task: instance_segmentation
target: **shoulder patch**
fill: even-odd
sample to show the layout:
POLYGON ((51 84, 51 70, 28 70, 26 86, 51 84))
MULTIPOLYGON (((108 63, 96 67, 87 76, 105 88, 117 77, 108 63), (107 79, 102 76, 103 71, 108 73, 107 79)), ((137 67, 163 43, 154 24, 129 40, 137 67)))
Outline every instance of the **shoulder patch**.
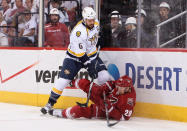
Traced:
POLYGON ((79 31, 78 32, 77 30, 76 35, 78 38, 81 34, 81 32, 79 31))

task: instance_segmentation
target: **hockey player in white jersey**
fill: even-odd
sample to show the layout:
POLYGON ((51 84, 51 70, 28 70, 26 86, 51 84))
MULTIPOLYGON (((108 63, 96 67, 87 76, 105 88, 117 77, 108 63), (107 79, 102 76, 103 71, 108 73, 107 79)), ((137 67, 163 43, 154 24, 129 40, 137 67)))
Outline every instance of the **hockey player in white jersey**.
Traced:
POLYGON ((56 81, 55 82, 55 86, 56 87, 52 88, 50 96, 48 102, 45 107, 42 108, 41 111, 45 115, 53 106, 56 102, 57 100, 60 96, 63 90, 74 78, 77 74, 80 69, 82 68, 86 68, 91 78, 96 79, 98 84, 102 84, 111 79, 110 75, 107 71, 106 67, 103 62, 97 55, 97 49, 96 45, 98 40, 99 28, 99 24, 97 20, 96 19, 96 14, 94 10, 90 7, 85 7, 82 12, 83 20, 77 23, 77 24, 72 31, 70 37, 70 43, 68 47, 67 54, 64 60, 61 72, 60 73, 60 78, 56 81))

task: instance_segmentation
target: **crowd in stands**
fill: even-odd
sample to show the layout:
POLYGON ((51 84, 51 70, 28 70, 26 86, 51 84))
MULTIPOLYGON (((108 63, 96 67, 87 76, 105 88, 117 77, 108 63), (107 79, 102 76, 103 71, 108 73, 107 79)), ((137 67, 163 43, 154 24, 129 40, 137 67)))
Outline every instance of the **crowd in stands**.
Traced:
MULTIPOLYGON (((0 46, 21 47, 37 47, 38 43, 39 7, 39 0, 0 0, 0 46)), ((44 8, 45 16, 44 14, 45 32, 45 38, 44 47, 67 47, 69 43, 69 38, 68 38, 73 27, 81 18, 80 15, 78 18, 78 4, 74 1, 47 0, 44 0, 44 8), (58 14, 50 14, 51 9, 58 9, 58 14)), ((107 16, 102 16, 110 20, 107 22, 101 23, 101 31, 100 35, 99 42, 103 47, 112 47, 137 48, 137 26, 138 10, 136 10, 136 6, 133 6, 129 12, 127 8, 116 8, 122 3, 118 3, 118 5, 113 4, 107 5, 110 11, 107 16), (124 14, 124 9, 126 10, 124 14)), ((140 48, 156 48, 156 25, 166 20, 180 12, 176 8, 171 1, 165 0, 161 0, 155 1, 151 0, 144 0, 143 5, 141 11, 141 43, 140 48), (152 7, 151 11, 146 7, 150 1, 152 2, 152 7)), ((160 31, 160 44, 164 43, 170 40, 178 35, 175 29, 179 28, 176 21, 170 23, 163 26, 160 31)), ((82 8, 89 6, 95 9, 95 0, 82 0, 82 8)), ((177 42, 173 42, 168 45, 164 47, 169 48, 177 48, 182 46, 178 45, 177 42)), ((129 5, 137 4, 137 2, 132 2, 136 0, 130 0, 132 1, 129 5)), ((101 0, 101 5, 104 4, 105 0, 101 0)), ((124 5, 125 5, 126 0, 122 0, 124 5)))
POLYGON ((1 43, 2 41, 1 45, 5 45, 4 42, 4 41, 8 41, 6 44, 6 46, 34 46, 35 39, 35 35, 37 35, 37 19, 36 15, 32 14, 32 12, 36 12, 38 7, 37 1, 29 0, 17 0, 13 1, 5 0, 1 0, 1 8, 0 12, 2 15, 2 21, 4 21, 4 26, 6 27, 2 27, 0 28, 5 30, 0 32, 3 33, 4 37, 1 41, 2 37, 0 39, 1 43))
MULTIPOLYGON (((109 21, 102 27, 101 32, 102 40, 101 38, 100 43, 109 43, 102 46, 107 47, 119 47, 132 48, 136 48, 137 46, 137 37, 138 33, 137 28, 138 14, 138 10, 135 10, 133 14, 132 12, 130 15, 123 14, 116 8, 115 7, 108 17, 110 21, 109 21)), ((161 0, 159 4, 158 0, 157 3, 153 3, 154 7, 151 11, 147 12, 145 9, 141 9, 140 15, 141 33, 141 38, 140 47, 143 48, 156 48, 156 25, 160 24, 162 22, 167 20, 173 16, 177 14, 172 13, 172 8, 170 4, 162 0, 161 0)), ((163 25, 160 29, 160 45, 166 42, 167 42, 178 35, 177 33, 178 31, 176 27, 177 21, 172 21, 167 24, 163 25)), ((175 48, 182 47, 178 45, 176 41, 174 41, 163 47, 166 48, 175 48)), ((183 45, 184 43, 186 41, 183 41, 183 45)))
MULTIPOLYGON (((38 42, 39 10, 39 0, 0 0, 0 46, 19 47, 36 47, 38 46, 38 42)), ((44 0, 44 11, 45 13, 44 18, 45 28, 44 26, 46 36, 44 46, 47 47, 66 47, 69 43, 69 39, 67 39, 72 28, 81 18, 82 17, 78 18, 78 6, 76 1, 70 1, 50 0, 44 0), (55 17, 55 14, 50 14, 50 10, 55 9, 53 8, 58 9, 59 17, 57 17, 57 23, 55 23, 51 22, 51 17, 54 21, 55 17), (53 37, 53 41, 49 42, 49 33, 51 38, 52 35, 53 37), (52 27, 48 28, 51 23, 52 27), (57 42, 61 40, 61 43, 57 42), (61 37, 63 36, 64 38, 61 37)), ((85 0, 82 0, 82 8, 89 6, 95 8, 95 1, 93 0, 89 1, 85 0)))

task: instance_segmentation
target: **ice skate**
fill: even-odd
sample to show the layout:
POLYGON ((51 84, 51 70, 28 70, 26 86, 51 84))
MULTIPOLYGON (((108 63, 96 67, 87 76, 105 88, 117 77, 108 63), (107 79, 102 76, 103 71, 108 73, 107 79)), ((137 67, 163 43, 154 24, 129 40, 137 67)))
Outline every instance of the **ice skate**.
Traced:
POLYGON ((47 103, 45 107, 41 108, 40 112, 41 111, 44 115, 45 114, 51 110, 52 110, 52 105, 48 103, 47 103))
POLYGON ((62 111, 64 110, 52 109, 51 111, 50 109, 48 113, 53 116, 60 117, 62 117, 62 111))

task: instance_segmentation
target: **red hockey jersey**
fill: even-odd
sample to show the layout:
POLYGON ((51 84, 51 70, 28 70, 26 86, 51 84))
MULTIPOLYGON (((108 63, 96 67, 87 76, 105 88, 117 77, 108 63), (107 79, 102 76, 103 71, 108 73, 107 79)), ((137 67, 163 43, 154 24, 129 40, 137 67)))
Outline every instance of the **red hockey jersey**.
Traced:
POLYGON ((68 47, 70 39, 69 41, 69 33, 68 29, 66 25, 58 22, 58 23, 54 25, 50 23, 45 25, 45 42, 44 46, 47 47, 47 46, 52 47, 68 47))
MULTIPOLYGON (((131 91, 130 93, 126 93, 122 95, 120 95, 116 94, 117 90, 116 86, 115 88, 115 82, 117 81, 111 81, 107 82, 101 86, 94 84, 92 88, 91 95, 90 99, 100 108, 97 110, 103 110, 101 111, 105 112, 105 108, 103 96, 103 92, 105 92, 107 97, 106 101, 108 106, 109 116, 111 118, 118 120, 128 120, 131 116, 133 112, 134 107, 136 102, 136 93, 134 88, 132 84, 131 87, 131 91)), ((82 79, 75 82, 75 86, 81 89, 85 92, 88 93, 89 87, 91 82, 85 79, 82 79)))

